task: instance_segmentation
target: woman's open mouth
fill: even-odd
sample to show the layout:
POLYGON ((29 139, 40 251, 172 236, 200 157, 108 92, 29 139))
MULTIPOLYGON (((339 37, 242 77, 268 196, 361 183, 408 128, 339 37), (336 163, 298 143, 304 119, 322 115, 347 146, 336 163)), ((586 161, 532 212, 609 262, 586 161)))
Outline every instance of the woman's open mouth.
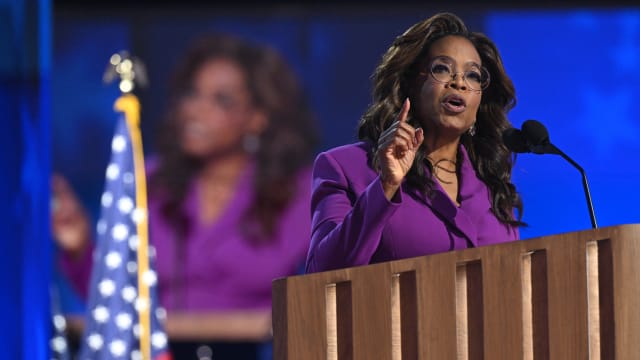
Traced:
POLYGON ((460 96, 456 94, 451 94, 444 97, 442 101, 442 105, 446 110, 451 112, 458 113, 463 112, 466 108, 466 103, 464 99, 460 96))

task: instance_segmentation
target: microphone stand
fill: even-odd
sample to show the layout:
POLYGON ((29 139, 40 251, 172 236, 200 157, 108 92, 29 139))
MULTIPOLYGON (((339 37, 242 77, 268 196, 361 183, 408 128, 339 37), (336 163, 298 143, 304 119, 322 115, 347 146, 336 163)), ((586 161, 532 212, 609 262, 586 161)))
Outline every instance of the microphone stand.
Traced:
POLYGON ((577 163, 567 155, 554 145, 549 142, 545 144, 532 147, 532 152, 538 154, 542 154, 547 153, 560 155, 562 157, 577 169, 580 173, 582 177, 582 181, 583 187, 585 194, 592 227, 593 229, 597 229, 597 225, 593 206, 587 179, 586 174, 583 168, 577 163))

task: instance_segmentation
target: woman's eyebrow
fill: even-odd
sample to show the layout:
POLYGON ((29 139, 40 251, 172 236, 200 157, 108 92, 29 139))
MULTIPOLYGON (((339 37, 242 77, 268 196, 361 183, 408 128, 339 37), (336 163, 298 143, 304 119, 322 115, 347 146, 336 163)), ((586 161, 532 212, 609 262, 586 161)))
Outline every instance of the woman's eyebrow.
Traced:
POLYGON ((464 64, 465 65, 469 65, 474 66, 478 68, 481 68, 482 67, 481 64, 475 61, 469 61, 464 64))

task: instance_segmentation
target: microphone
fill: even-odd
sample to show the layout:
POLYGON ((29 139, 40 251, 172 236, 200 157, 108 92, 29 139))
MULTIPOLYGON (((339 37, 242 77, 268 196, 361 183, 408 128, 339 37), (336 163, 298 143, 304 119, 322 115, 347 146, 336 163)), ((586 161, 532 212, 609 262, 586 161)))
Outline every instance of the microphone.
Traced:
POLYGON ((522 131, 511 127, 502 132, 502 138, 504 143, 510 151, 517 153, 524 153, 531 152, 537 154, 553 154, 560 155, 580 172, 581 176, 591 222, 593 229, 597 228, 596 220, 587 179, 584 169, 577 163, 562 151, 550 142, 548 131, 544 125, 538 121, 534 120, 526 120, 522 126, 522 131))
POLYGON ((522 126, 522 131, 515 128, 507 128, 502 134, 503 141, 509 150, 516 153, 523 153, 532 152, 536 154, 556 154, 560 155, 560 150, 550 143, 548 132, 544 125, 535 120, 526 120, 522 126))
POLYGON ((502 133, 502 137, 503 141, 509 150, 516 153, 522 153, 531 152, 530 147, 527 143, 523 135, 521 130, 512 127, 507 129, 502 133))
POLYGON ((562 152, 550 142, 548 132, 545 126, 541 123, 535 120, 528 120, 523 123, 522 128, 523 137, 528 142, 532 152, 538 154, 556 154, 562 156, 562 152))

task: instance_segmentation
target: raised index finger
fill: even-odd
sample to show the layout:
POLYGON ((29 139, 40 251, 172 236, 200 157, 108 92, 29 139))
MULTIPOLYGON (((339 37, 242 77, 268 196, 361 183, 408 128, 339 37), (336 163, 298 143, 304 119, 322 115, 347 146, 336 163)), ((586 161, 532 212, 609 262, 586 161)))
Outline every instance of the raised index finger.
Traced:
POLYGON ((408 114, 410 107, 410 101, 408 97, 407 97, 404 102, 400 110, 397 121, 402 122, 406 122, 407 116, 408 118, 408 114))

